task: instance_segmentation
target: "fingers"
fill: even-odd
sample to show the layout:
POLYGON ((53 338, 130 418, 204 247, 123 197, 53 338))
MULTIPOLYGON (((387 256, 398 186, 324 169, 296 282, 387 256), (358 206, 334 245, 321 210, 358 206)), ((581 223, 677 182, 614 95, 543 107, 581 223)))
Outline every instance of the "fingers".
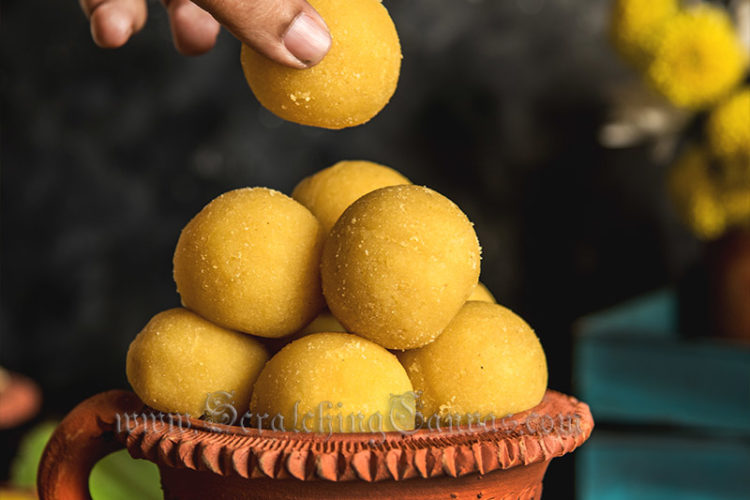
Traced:
MULTIPOLYGON (((325 22, 305 0, 195 0, 195 5, 187 0, 165 0, 170 19, 175 46, 182 54, 195 55, 204 53, 214 46, 219 30, 217 20, 242 41, 273 60, 291 67, 303 68, 318 64, 331 47, 331 37, 325 22)), ((96 44, 105 48, 115 48, 124 45, 132 35, 141 29, 146 22, 147 12, 145 0, 80 0, 81 5, 90 21, 92 36, 96 44)))
POLYGON ((102 48, 116 48, 125 44, 131 35, 142 29, 147 17, 147 10, 145 0, 80 0, 81 7, 89 19, 93 41, 102 48))
POLYGON ((194 2, 209 12, 236 37, 259 52, 282 64, 297 68, 304 68, 317 64, 325 55, 331 47, 331 37, 325 22, 305 0, 196 0, 194 2))
POLYGON ((220 28, 219 23, 206 11, 188 0, 164 0, 169 16, 174 44, 178 51, 184 55, 200 55, 214 47, 220 28))

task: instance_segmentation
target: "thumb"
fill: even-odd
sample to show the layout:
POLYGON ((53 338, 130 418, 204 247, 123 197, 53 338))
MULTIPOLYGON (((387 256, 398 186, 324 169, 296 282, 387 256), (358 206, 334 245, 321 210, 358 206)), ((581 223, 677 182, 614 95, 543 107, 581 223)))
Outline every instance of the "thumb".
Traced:
POLYGON ((325 23, 316 11, 304 0, 194 0, 194 2, 210 13, 238 39, 269 58, 285 65, 297 68, 305 68, 317 64, 327 53, 331 45, 331 36, 325 23))

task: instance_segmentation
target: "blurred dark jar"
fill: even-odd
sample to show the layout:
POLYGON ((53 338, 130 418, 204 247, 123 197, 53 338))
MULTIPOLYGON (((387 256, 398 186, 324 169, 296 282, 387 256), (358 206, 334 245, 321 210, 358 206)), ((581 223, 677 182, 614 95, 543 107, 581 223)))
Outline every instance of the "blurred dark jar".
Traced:
POLYGON ((710 315, 715 332, 719 336, 750 343, 750 226, 745 226, 728 232, 718 239, 709 243, 706 249, 706 261, 708 274, 710 315))

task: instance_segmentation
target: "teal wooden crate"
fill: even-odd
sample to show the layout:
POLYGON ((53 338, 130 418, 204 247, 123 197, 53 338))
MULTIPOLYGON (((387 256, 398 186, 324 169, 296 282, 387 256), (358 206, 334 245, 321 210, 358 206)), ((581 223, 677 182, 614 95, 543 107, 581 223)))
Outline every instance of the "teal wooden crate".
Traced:
POLYGON ((596 430, 585 446, 576 452, 577 498, 588 500, 665 500, 669 499, 692 500, 746 500, 750 494, 750 446, 743 440, 688 436, 668 436, 635 432, 621 433, 596 430))
POLYGON ((724 432, 750 435, 750 347, 718 340, 687 340, 678 334, 676 297, 672 290, 663 290, 601 313, 582 318, 576 326, 574 376, 575 393, 590 405, 597 423, 663 424, 707 429, 712 432, 724 432))

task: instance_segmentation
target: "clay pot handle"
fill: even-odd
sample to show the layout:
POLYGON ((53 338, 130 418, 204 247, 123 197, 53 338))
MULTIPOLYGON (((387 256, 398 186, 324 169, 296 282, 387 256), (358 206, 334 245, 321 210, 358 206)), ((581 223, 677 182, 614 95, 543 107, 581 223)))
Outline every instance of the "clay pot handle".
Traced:
POLYGON ((113 438, 116 422, 116 415, 140 411, 144 405, 136 395, 129 391, 111 390, 94 396, 82 402, 69 413, 55 430, 43 453, 38 471, 37 485, 40 499, 91 500, 88 484, 90 472, 97 461, 124 446, 113 438))

